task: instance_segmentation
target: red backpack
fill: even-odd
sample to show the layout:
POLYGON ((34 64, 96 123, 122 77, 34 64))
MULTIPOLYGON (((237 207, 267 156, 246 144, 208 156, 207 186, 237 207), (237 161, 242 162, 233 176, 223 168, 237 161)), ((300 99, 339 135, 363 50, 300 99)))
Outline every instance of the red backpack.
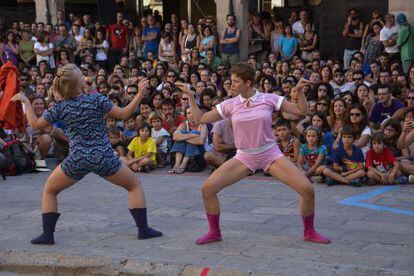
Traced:
POLYGON ((2 150, 3 156, 4 154, 4 159, 0 167, 0 171, 3 178, 7 175, 21 175, 19 174, 34 172, 35 170, 35 165, 34 154, 27 149, 20 141, 16 140, 11 140, 5 144, 2 150))

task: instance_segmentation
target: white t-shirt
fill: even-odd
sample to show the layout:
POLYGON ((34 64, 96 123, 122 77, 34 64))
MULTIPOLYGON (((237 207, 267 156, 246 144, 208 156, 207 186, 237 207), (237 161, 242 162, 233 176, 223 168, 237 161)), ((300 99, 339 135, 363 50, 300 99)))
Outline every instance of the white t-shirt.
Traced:
MULTIPOLYGON (((48 56, 43 56, 36 54, 37 65, 39 65, 39 62, 44 60, 47 61, 50 67, 51 68, 55 68, 55 63, 53 54, 52 54, 48 56)), ((34 49, 38 50, 39 51, 45 51, 49 49, 53 49, 54 48, 53 43, 49 43, 49 45, 47 46, 42 46, 41 43, 37 42, 34 45, 34 49)))
MULTIPOLYGON (((101 48, 97 48, 96 56, 95 57, 96 61, 106 61, 108 58, 107 54, 105 53, 104 49, 101 48)), ((109 45, 107 41, 105 40, 98 46, 103 46, 105 48, 109 48, 109 45)))
POLYGON ((298 34, 303 35, 305 31, 302 25, 301 21, 296 21, 292 26, 292 30, 293 34, 298 34))
MULTIPOLYGON (((392 26, 394 27, 388 28, 385 26, 381 29, 380 34, 380 41, 382 42, 388 40, 393 37, 397 36, 398 34, 399 29, 398 25, 396 25, 392 26)), ((397 53, 400 51, 398 46, 396 45, 389 47, 385 47, 385 52, 390 53, 397 53)))
POLYGON ((334 91, 334 96, 337 97, 338 97, 343 93, 347 91, 354 93, 355 89, 355 85, 354 82, 346 82, 340 86, 333 81, 331 81, 330 84, 334 91))
MULTIPOLYGON (((363 131, 362 130, 361 136, 365 135, 369 135, 371 137, 372 135, 371 128, 368 126, 366 126, 363 131)), ((366 145, 361 148, 361 149, 363 153, 365 157, 367 152, 370 148, 371 144, 370 145, 371 138, 370 139, 366 145)))
MULTIPOLYGON (((165 137, 169 138, 170 136, 168 132, 163 128, 162 128, 159 130, 158 131, 153 128, 151 130, 151 137, 157 140, 157 139, 161 137, 165 137)), ((164 141, 157 147, 160 148, 165 154, 168 150, 168 139, 164 139, 164 141)))

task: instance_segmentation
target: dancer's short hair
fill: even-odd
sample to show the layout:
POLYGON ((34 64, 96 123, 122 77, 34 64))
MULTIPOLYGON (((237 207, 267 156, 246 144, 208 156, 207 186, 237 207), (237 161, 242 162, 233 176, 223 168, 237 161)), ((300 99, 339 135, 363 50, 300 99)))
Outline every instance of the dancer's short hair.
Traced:
POLYGON ((255 72, 253 68, 245 62, 240 62, 238 63, 237 63, 231 68, 230 73, 235 75, 241 79, 245 82, 249 80, 251 81, 252 85, 253 85, 255 78, 255 72))
POLYGON ((79 81, 79 76, 82 76, 82 74, 78 67, 74 64, 68 64, 58 69, 57 73, 52 85, 52 90, 54 94, 57 99, 61 98, 65 100, 73 97, 79 94, 81 89, 79 81))

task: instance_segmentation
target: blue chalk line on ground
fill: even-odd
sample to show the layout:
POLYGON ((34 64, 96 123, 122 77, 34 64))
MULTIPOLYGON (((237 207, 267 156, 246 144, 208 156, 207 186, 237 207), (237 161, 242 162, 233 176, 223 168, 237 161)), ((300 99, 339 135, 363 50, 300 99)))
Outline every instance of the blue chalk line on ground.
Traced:
POLYGON ((394 213, 407 215, 414 216, 414 211, 401 209, 397 208, 378 205, 367 203, 361 202, 385 193, 393 191, 397 189, 401 188, 401 186, 385 186, 387 187, 382 187, 369 192, 347 198, 338 202, 343 205, 353 206, 371 209, 381 211, 385 211, 394 213))

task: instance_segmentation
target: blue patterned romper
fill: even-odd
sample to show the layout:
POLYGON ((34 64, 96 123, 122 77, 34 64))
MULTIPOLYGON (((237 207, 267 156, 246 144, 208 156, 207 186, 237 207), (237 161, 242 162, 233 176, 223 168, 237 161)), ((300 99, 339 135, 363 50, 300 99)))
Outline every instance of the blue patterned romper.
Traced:
POLYGON ((61 164, 61 168, 66 175, 75 180, 80 180, 86 175, 91 172, 103 177, 107 177, 115 174, 121 169, 121 162, 114 154, 105 129, 104 115, 112 108, 113 104, 107 97, 99 94, 94 94, 90 95, 82 94, 82 95, 66 100, 59 102, 51 108, 45 112, 44 117, 46 121, 52 124, 60 120, 66 125, 69 136, 69 155, 61 164))

